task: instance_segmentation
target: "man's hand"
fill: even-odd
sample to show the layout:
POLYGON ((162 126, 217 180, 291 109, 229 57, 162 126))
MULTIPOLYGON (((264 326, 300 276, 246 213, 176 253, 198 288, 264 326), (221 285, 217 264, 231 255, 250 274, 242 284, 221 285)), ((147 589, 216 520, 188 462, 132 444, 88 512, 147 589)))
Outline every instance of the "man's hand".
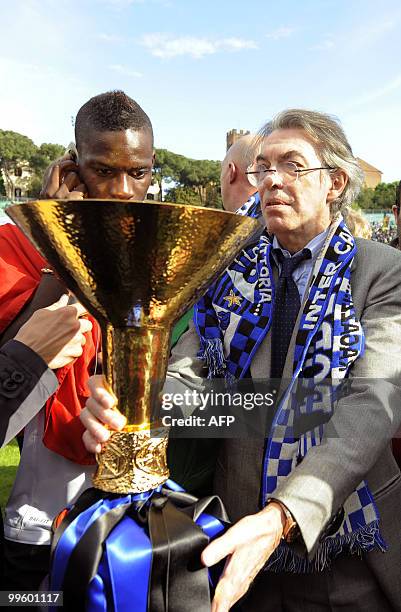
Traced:
POLYGON ((73 160, 70 154, 66 153, 64 156, 49 166, 46 171, 44 177, 40 197, 48 199, 53 198, 58 199, 81 200, 88 195, 86 187, 82 182, 78 173, 78 166, 73 160))
POLYGON ((28 346, 40 356, 48 365, 52 369, 57 369, 63 367, 81 355, 86 341, 84 334, 92 329, 92 323, 86 318, 78 318, 87 313, 81 304, 67 305, 69 295, 63 295, 57 302, 48 307, 37 310, 20 329, 14 338, 28 346))
POLYGON ((202 554, 202 561, 208 568, 227 557, 226 565, 216 589, 211 610, 213 612, 227 612, 248 590, 252 582, 269 558, 280 542, 286 519, 285 515, 279 503, 273 501, 259 513, 245 517, 232 526, 226 533, 209 544, 202 554))
POLYGON ((91 393, 91 397, 86 401, 86 407, 80 412, 80 418, 86 429, 83 435, 83 441, 85 446, 89 452, 98 453, 101 451, 102 443, 106 442, 110 436, 110 432, 107 427, 113 430, 120 430, 126 425, 126 419, 116 408, 116 400, 115 396, 108 392, 104 386, 103 377, 99 375, 94 375, 89 379, 88 384, 91 393))

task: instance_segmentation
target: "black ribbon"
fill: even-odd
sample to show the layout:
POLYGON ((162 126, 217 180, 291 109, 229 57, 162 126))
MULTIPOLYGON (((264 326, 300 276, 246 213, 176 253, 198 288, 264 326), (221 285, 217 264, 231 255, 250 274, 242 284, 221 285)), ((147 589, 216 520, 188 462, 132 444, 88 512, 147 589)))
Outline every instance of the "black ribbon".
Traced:
MULTIPOLYGON (((178 492, 163 488, 161 493, 154 493, 147 502, 134 502, 118 506, 100 516, 86 531, 75 547, 69 558, 64 577, 63 588, 65 609, 77 612, 84 612, 88 585, 96 574, 103 552, 103 544, 112 530, 127 514, 148 531, 152 547, 152 563, 148 594, 148 612, 188 612, 188 593, 191 597, 191 608, 199 612, 210 612, 210 589, 208 569, 202 566, 200 559, 202 552, 210 539, 194 521, 204 512, 213 516, 223 523, 229 522, 221 500, 216 496, 207 497, 200 500, 184 492, 178 492)), ((79 514, 101 499, 117 497, 92 488, 83 493, 55 531, 52 547, 53 554, 61 535, 79 514)))
POLYGON ((191 597, 191 608, 199 612, 210 612, 210 593, 208 569, 201 564, 201 554, 210 539, 195 522, 203 511, 227 523, 227 517, 223 506, 219 498, 212 497, 199 500, 188 494, 168 491, 165 495, 153 495, 148 512, 149 533, 152 544, 152 567, 148 595, 148 612, 188 612, 188 593, 191 597))

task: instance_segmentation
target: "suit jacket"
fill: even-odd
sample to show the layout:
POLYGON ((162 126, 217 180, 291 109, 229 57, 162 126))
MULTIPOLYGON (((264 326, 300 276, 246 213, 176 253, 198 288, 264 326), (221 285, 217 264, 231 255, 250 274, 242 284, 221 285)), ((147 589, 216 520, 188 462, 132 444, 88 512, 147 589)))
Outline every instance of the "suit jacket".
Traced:
MULTIPOLYGON (((385 245, 362 239, 356 239, 358 250, 352 266, 351 279, 353 302, 365 334, 365 353, 353 365, 350 372, 351 392, 337 403, 335 412, 326 426, 326 434, 322 444, 311 449, 303 460, 273 494, 288 507, 299 525, 304 545, 309 556, 313 556, 321 537, 335 520, 344 502, 361 480, 366 479, 375 498, 381 518, 381 529, 389 549, 385 554, 374 551, 365 555, 395 609, 400 609, 401 595, 400 577, 401 559, 401 474, 391 452, 390 441, 401 424, 401 253, 385 245)), ((222 441, 216 468, 215 492, 221 496, 231 518, 235 520, 260 509, 261 466, 264 446, 263 440, 234 440, 222 441)), ((178 390, 178 383, 200 389, 202 382, 202 365, 196 358, 199 342, 193 326, 181 339, 173 351, 169 369, 170 390, 178 390)), ((270 333, 258 349, 251 366, 251 374, 254 379, 266 379, 270 370, 270 333)), ((294 332, 289 348, 282 378, 291 378, 295 336, 294 332)))
MULTIPOLYGON (((54 374, 37 354, 24 344, 14 340, 10 340, 0 350, 0 447, 6 445, 15 435, 21 431, 43 406, 47 400, 57 389, 58 381, 54 374)), ((2 556, 3 524, 0 510, 0 587, 2 580, 2 556)))

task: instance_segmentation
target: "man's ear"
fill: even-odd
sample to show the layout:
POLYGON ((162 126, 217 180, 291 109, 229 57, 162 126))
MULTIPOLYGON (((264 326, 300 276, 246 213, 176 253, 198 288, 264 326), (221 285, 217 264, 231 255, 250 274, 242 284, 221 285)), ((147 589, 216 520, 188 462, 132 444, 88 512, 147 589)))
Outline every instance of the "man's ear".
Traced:
POLYGON ((229 178, 229 182, 230 184, 234 183, 238 175, 238 169, 235 164, 234 162, 229 162, 228 167, 229 178))
POLYGON ((392 208, 393 213, 396 225, 397 223, 398 225, 398 221, 399 213, 398 209, 396 205, 393 205, 392 208))
POLYGON ((153 151, 152 160, 152 168, 154 167, 156 155, 155 151, 153 151))
POLYGON ((341 169, 337 169, 330 175, 331 181, 331 187, 327 195, 326 202, 331 202, 337 199, 343 192, 348 182, 348 177, 345 171, 341 169))

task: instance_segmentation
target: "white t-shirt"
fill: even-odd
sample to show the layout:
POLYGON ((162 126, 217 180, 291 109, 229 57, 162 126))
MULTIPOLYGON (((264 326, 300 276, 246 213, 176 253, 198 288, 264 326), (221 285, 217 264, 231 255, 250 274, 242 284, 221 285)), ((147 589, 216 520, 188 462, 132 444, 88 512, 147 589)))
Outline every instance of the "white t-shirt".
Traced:
POLYGON ((84 466, 70 461, 46 448, 42 442, 44 427, 44 419, 45 411, 43 408, 31 422, 25 428, 23 449, 19 466, 14 484, 5 510, 4 533, 6 539, 27 544, 51 544, 51 526, 54 518, 61 510, 75 501, 83 491, 92 486, 92 479, 96 466, 84 466))

